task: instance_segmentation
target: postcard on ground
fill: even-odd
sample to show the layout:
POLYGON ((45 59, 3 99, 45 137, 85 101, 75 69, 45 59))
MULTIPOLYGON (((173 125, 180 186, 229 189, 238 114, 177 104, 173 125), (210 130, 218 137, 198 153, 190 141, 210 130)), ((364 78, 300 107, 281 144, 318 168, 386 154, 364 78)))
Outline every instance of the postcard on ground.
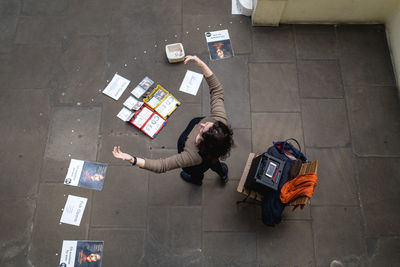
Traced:
POLYGON ((117 117, 124 121, 128 121, 129 120, 133 117, 134 114, 135 113, 125 107, 123 107, 119 113, 118 112, 117 117))
POLYGON ((116 100, 118 100, 128 86, 130 82, 130 81, 121 76, 117 74, 116 73, 111 81, 103 91, 103 93, 107 95, 116 100))
POLYGON ((203 77, 203 75, 199 73, 194 72, 189 70, 187 70, 186 74, 183 80, 179 90, 180 91, 193 95, 196 95, 201 84, 203 77))
POLYGON ((206 32, 205 35, 211 60, 216 60, 233 57, 234 55, 230 39, 228 30, 223 30, 210 32, 206 32))
POLYGON ((77 226, 79 226, 84 212, 87 201, 87 198, 80 197, 72 195, 68 195, 68 198, 63 211, 60 221, 62 223, 69 224, 77 226))
POLYGON ((75 159, 71 159, 66 178, 65 177, 64 184, 72 186, 76 186, 86 188, 93 189, 101 191, 102 190, 107 169, 107 164, 100 163, 80 160, 75 159))
POLYGON ((131 110, 138 110, 143 104, 143 102, 139 101, 135 98, 133 96, 129 96, 124 103, 124 106, 131 110))
POLYGON ((99 241, 77 240, 63 240, 60 262, 59 267, 87 267, 91 266, 96 267, 101 267, 102 259, 103 257, 104 241, 99 241))

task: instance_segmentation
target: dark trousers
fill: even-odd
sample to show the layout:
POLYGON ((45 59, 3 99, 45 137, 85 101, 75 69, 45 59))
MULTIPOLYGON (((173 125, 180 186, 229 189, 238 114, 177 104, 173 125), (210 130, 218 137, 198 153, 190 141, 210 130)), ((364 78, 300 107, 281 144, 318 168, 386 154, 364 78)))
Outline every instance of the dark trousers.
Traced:
MULTIPOLYGON (((182 168, 184 172, 190 174, 193 179, 198 181, 202 180, 204 176, 204 172, 210 169, 217 173, 221 177, 225 175, 222 168, 221 162, 217 159, 211 160, 207 160, 205 156, 200 154, 204 160, 201 164, 194 166, 182 168)), ((189 134, 192 130, 204 117, 198 117, 191 120, 186 128, 180 136, 177 143, 178 153, 181 153, 184 149, 185 143, 189 134)))

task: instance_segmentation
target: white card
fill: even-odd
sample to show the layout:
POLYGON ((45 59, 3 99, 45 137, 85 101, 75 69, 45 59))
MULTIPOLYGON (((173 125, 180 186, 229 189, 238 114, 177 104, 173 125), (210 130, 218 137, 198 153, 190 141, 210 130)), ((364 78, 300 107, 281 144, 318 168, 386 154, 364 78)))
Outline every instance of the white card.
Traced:
POLYGON ((155 113, 154 114, 151 118, 146 124, 143 128, 142 130, 150 136, 154 137, 154 136, 156 133, 162 126, 164 122, 164 121, 160 116, 155 113))
POLYGON ((117 117, 126 122, 127 121, 131 119, 134 114, 134 113, 125 107, 123 107, 119 113, 118 112, 117 117))
POLYGON ((63 242, 60 260, 60 266, 64 263, 66 267, 74 267, 75 263, 76 251, 78 241, 74 240, 64 240, 63 242))
POLYGON ((143 125, 153 113, 153 111, 145 107, 136 115, 136 116, 132 123, 138 127, 139 128, 141 128, 143 125))
POLYGON ((60 221, 62 223, 69 224, 77 226, 79 226, 84 212, 87 201, 87 198, 80 197, 71 195, 68 195, 68 198, 63 211, 60 221))
POLYGON ((82 160, 71 159, 67 174, 65 181, 64 179, 64 184, 66 184, 74 186, 78 186, 82 171, 84 165, 84 161, 82 160), (66 182, 68 181, 69 183, 66 182))
POLYGON ((242 14, 242 13, 238 6, 237 1, 238 0, 232 0, 232 11, 231 9, 232 15, 235 15, 242 14))
POLYGON ((172 112, 178 103, 176 99, 170 95, 156 108, 156 110, 159 114, 165 118, 169 115, 168 114, 172 112))
POLYGON ((194 72, 189 70, 187 70, 186 74, 183 80, 179 90, 180 91, 184 92, 189 94, 196 95, 202 81, 203 77, 203 75, 199 73, 194 72))
POLYGON ((128 108, 129 109, 138 110, 143 104, 143 102, 139 101, 133 97, 131 96, 129 96, 124 103, 124 106, 128 108))
POLYGON ((107 95, 116 100, 118 100, 128 86, 130 82, 130 81, 117 74, 116 73, 111 81, 103 91, 103 93, 107 95))

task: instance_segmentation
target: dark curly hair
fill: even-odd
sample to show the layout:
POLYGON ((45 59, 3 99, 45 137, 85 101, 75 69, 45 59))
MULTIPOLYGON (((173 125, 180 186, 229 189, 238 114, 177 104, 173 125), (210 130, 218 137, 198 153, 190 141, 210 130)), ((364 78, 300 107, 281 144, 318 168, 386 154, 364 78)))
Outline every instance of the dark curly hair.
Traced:
POLYGON ((231 128, 225 124, 217 120, 212 127, 202 134, 202 139, 197 146, 198 146, 200 152, 204 154, 209 160, 222 159, 226 159, 229 155, 231 149, 234 145, 233 136, 233 132, 231 128))

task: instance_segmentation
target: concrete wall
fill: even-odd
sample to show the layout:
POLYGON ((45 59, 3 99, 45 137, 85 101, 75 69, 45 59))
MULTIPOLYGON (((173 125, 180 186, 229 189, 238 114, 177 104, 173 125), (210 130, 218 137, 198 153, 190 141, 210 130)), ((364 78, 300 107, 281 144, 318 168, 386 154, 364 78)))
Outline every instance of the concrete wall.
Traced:
POLYGON ((254 26, 278 25, 280 23, 385 23, 387 19, 399 3, 400 0, 253 0, 256 8, 253 12, 252 20, 254 26))
POLYGON ((397 82, 397 86, 399 91, 399 96, 400 94, 400 5, 399 5, 392 15, 389 17, 386 23, 386 32, 389 45, 391 53, 394 70, 397 82))

